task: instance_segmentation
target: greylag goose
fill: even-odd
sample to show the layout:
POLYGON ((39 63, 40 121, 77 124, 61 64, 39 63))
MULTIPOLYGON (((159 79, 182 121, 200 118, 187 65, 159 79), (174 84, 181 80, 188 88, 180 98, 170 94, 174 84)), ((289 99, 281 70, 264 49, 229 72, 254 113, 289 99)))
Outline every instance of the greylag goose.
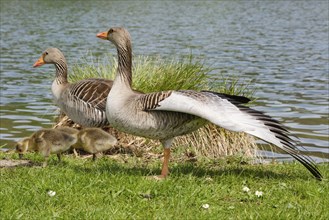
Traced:
POLYGON ((19 154, 20 158, 21 158, 23 154, 29 151, 39 152, 45 159, 44 164, 43 162, 43 167, 46 167, 50 154, 57 154, 58 160, 61 161, 61 153, 67 151, 71 146, 77 142, 77 134, 73 134, 71 135, 58 129, 42 129, 32 134, 30 137, 28 137, 16 143, 16 150, 19 154))
POLYGON ((117 139, 108 133, 99 128, 83 128, 78 134, 78 139, 77 143, 72 146, 73 148, 77 149, 81 149, 89 153, 93 154, 93 159, 95 162, 96 158, 97 153, 105 151, 117 144, 117 139))
POLYGON ((105 113, 106 98, 111 88, 113 81, 105 79, 99 79, 95 78, 85 79, 72 84, 68 82, 67 75, 67 62, 62 52, 56 48, 49 48, 44 51, 39 59, 34 63, 33 67, 38 67, 44 64, 54 64, 56 68, 56 77, 51 86, 55 102, 62 111, 74 122, 86 127, 101 127, 109 124, 108 123, 105 113))
POLYGON ((317 179, 322 180, 322 175, 312 160, 308 157, 300 154, 295 143, 291 137, 291 133, 277 121, 261 112, 242 105, 244 103, 249 102, 247 98, 232 96, 209 91, 203 91, 199 92, 190 90, 168 91, 164 91, 145 94, 136 93, 132 89, 132 54, 131 37, 127 30, 121 27, 114 27, 105 32, 98 33, 97 37, 111 42, 115 45, 118 55, 118 64, 117 73, 111 90, 107 98, 106 111, 106 115, 110 124, 119 130, 135 135, 160 140, 164 148, 164 159, 161 174, 158 178, 163 178, 167 176, 169 172, 168 166, 170 155, 170 150, 171 144, 176 136, 183 135, 191 132, 210 122, 228 130, 247 133, 261 139, 282 149, 303 164, 317 179))

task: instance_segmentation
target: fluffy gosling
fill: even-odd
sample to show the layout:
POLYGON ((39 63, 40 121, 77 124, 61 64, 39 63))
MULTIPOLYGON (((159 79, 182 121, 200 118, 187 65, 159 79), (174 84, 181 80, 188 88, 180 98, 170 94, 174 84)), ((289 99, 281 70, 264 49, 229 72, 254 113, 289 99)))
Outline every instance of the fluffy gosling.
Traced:
POLYGON ((23 154, 29 151, 39 152, 45 159, 44 163, 43 163, 42 167, 46 167, 47 165, 50 154, 57 154, 58 160, 61 161, 61 153, 67 151, 71 146, 77 142, 77 133, 72 135, 71 135, 66 132, 62 131, 59 129, 42 129, 32 134, 30 137, 29 137, 17 142, 16 146, 16 150, 19 154, 19 157, 22 158, 23 154))
POLYGON ((85 128, 78 133, 78 139, 77 143, 73 145, 73 148, 80 149, 81 149, 89 153, 93 154, 93 161, 97 160, 96 159, 96 155, 97 153, 105 151, 117 144, 117 139, 113 136, 99 128, 85 128))
POLYGON ((74 137, 78 137, 77 136, 79 132, 80 131, 74 128, 68 127, 63 127, 59 126, 59 127, 54 128, 70 135, 73 135, 74 137))

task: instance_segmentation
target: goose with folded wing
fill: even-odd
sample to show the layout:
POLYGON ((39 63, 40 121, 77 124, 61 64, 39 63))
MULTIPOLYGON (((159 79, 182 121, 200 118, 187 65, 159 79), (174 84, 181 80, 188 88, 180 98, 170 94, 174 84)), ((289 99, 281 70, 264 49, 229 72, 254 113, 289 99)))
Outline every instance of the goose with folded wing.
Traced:
POLYGON ((56 48, 47 48, 42 54, 38 60, 34 63, 33 67, 38 67, 47 64, 54 64, 56 71, 56 75, 51 87, 55 102, 62 111, 74 122, 86 127, 101 127, 109 124, 106 118, 105 112, 106 98, 112 86, 113 82, 112 80, 96 78, 83 79, 75 83, 69 83, 67 77, 67 62, 62 52, 56 48))

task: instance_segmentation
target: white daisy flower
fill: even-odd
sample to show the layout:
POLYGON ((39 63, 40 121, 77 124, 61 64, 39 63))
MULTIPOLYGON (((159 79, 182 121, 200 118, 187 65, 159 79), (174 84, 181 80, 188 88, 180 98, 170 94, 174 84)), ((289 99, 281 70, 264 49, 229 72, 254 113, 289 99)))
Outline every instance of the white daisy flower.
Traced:
POLYGON ((52 197, 56 195, 56 192, 51 190, 50 190, 46 193, 51 197, 52 197))
POLYGON ((210 207, 209 204, 204 204, 203 203, 202 208, 207 209, 210 207))
POLYGON ((244 186, 242 190, 245 192, 249 192, 250 190, 251 189, 246 186, 244 186))
POLYGON ((261 191, 256 191, 255 194, 257 197, 262 197, 263 196, 263 192, 261 191))

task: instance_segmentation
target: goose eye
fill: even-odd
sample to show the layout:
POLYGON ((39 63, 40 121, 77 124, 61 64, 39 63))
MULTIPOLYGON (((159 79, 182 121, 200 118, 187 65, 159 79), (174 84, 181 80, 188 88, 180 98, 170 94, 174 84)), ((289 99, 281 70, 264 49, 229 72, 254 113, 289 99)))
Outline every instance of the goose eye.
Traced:
POLYGON ((48 52, 45 52, 45 55, 48 55, 48 52))
POLYGON ((111 28, 110 30, 109 28, 108 34, 110 34, 114 32, 115 31, 111 28))

